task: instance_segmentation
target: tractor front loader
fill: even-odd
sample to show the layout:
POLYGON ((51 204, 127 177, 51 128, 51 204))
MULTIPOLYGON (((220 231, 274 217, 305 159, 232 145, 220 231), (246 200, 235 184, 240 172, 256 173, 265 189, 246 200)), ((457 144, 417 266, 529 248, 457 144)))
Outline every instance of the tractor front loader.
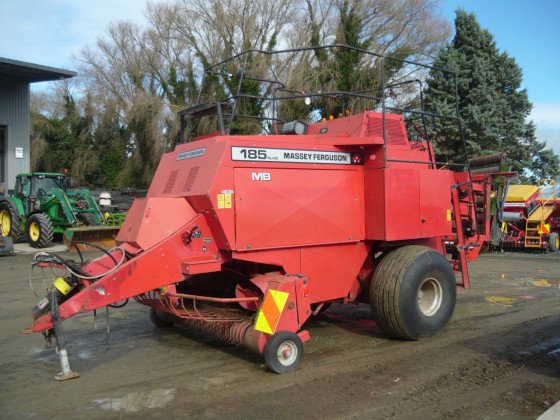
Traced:
MULTIPOLYGON (((199 136, 163 156, 146 197, 135 200, 117 237, 119 246, 88 263, 68 261, 51 254, 40 253, 33 264, 66 268, 69 275, 55 279, 44 300, 34 309, 31 330, 51 336, 67 318, 130 298, 151 308, 151 318, 156 326, 180 325, 259 352, 272 372, 287 372, 299 367, 310 332, 305 327, 307 320, 333 303, 369 303, 376 325, 395 338, 415 341, 441 332, 452 316, 456 301, 456 288, 469 286, 467 261, 475 259, 489 234, 491 175, 486 174, 473 178, 467 163, 436 162, 426 127, 412 140, 405 124, 411 116, 426 123, 424 107, 405 112, 387 104, 386 93, 402 86, 383 81, 381 89, 356 92, 327 91, 316 86, 294 86, 251 68, 247 64, 261 62, 251 56, 258 53, 285 62, 301 53, 310 54, 315 50, 294 50, 265 53, 250 51, 206 71, 214 79, 235 77, 221 69, 239 66, 237 90, 228 97, 200 103, 180 114, 189 121, 181 126, 184 134, 198 131, 206 117, 219 131, 199 136), (255 97, 244 92, 245 85, 259 85, 265 111, 249 121, 259 123, 258 135, 232 134, 247 118, 247 103, 255 97), (308 107, 300 121, 283 121, 281 101, 308 107), (344 107, 339 118, 318 115, 331 100, 344 107)), ((390 59, 343 46, 324 47, 328 55, 344 48, 373 61, 390 59)), ((74 377, 65 358, 61 378, 74 377)), ((458 121, 457 116, 443 116, 448 120, 458 121)))

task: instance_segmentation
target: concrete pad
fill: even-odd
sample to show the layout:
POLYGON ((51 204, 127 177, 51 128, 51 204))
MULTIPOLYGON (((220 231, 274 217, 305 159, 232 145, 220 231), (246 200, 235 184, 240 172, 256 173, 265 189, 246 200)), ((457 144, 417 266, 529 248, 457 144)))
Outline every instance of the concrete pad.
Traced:
POLYGON ((560 419, 560 401, 558 401, 558 402, 537 418, 537 420, 556 420, 560 419))
POLYGON ((52 243, 49 247, 43 248, 33 248, 27 243, 22 242, 14 244, 15 254, 32 254, 40 252, 63 252, 67 251, 66 246, 62 243, 52 243))

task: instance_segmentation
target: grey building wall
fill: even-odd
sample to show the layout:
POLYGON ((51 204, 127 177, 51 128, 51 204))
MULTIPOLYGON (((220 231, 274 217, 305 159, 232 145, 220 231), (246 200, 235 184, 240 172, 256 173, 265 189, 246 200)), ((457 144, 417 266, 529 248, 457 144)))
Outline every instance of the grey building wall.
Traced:
POLYGON ((5 139, 3 161, 0 168, 4 173, 0 175, 0 183, 2 176, 8 191, 14 189, 15 183, 15 176, 20 173, 30 171, 30 115, 29 111, 30 97, 30 88, 29 83, 4 83, 0 81, 0 127, 5 127, 5 139), (16 156, 16 148, 23 149, 23 158, 16 156))

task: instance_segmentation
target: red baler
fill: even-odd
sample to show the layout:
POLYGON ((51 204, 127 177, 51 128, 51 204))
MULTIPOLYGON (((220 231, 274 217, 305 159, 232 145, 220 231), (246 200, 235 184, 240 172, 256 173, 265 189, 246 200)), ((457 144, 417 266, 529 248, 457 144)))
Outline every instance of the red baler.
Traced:
MULTIPOLYGON (((213 114, 220 131, 182 144, 163 156, 146 197, 135 201, 117 238, 120 246, 88 264, 74 268, 69 278, 56 280, 49 300, 57 302, 40 310, 31 330, 38 332, 51 330, 61 320, 130 298, 151 307, 151 318, 157 326, 180 324, 260 352, 273 372, 286 372, 297 368, 303 355, 303 343, 311 337, 304 324, 331 303, 370 302, 375 323, 391 336, 412 341, 438 332, 449 322, 455 306, 457 285, 468 287, 467 261, 476 257, 489 233, 490 204, 490 177, 480 174, 474 181, 466 164, 456 172, 435 161, 432 146, 425 134, 413 142, 409 139, 403 113, 388 113, 384 104, 378 113, 367 109, 354 114, 307 123, 296 121, 285 123, 275 114, 268 126, 271 134, 231 135, 224 122, 235 119, 236 100, 249 98, 239 92, 225 99, 200 104, 182 113, 192 121, 213 114), (458 281, 453 270, 462 273, 458 281)), ((379 97, 344 92, 316 93, 313 97, 370 100, 373 108, 385 103, 384 86, 379 97)), ((279 85, 275 99, 303 100, 310 93, 290 91, 274 79, 268 83, 279 85)), ((63 260, 38 258, 38 264, 66 266, 63 260)), ((250 81, 250 71, 244 70, 239 77, 250 81)))

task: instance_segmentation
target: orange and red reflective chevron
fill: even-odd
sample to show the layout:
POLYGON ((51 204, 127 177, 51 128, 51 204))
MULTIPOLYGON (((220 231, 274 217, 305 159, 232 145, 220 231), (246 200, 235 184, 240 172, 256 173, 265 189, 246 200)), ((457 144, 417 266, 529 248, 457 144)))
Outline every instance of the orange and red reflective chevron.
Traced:
POLYGON ((255 330, 270 334, 274 333, 278 324, 281 315, 289 295, 289 293, 275 290, 268 290, 263 303, 257 316, 257 319, 255 325, 255 330))

